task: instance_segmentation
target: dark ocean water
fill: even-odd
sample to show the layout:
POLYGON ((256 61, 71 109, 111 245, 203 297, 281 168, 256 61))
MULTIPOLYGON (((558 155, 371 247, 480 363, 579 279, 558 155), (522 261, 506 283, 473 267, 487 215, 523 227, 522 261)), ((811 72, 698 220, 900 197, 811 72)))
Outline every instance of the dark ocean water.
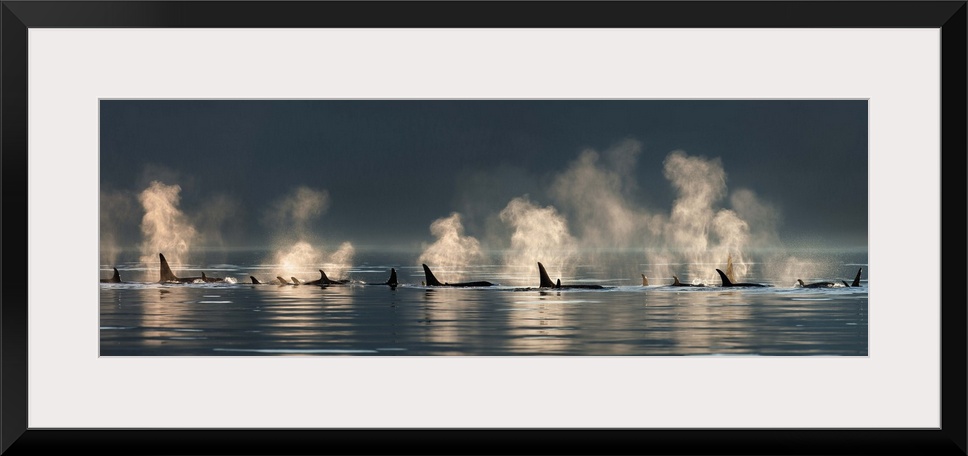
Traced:
MULTIPOLYGON (((767 288, 670 288, 671 278, 652 278, 649 286, 641 286, 641 279, 612 279, 605 290, 546 290, 520 285, 452 289, 424 286, 421 266, 367 263, 345 272, 352 282, 346 285, 323 287, 247 283, 249 275, 257 275, 268 266, 242 261, 197 267, 211 276, 226 277, 237 283, 161 284, 150 278, 155 271, 119 266, 124 284, 100 284, 100 355, 105 356, 239 356, 290 355, 341 356, 501 356, 544 355, 549 356, 764 355, 768 356, 811 355, 864 356, 868 355, 868 293, 866 273, 859 288, 804 289, 794 287, 795 279, 767 288), (366 285, 385 282, 391 265, 398 270, 400 286, 366 285)), ((477 279, 502 283, 498 266, 480 266, 469 272, 477 279)), ((866 253, 861 261, 846 259, 834 269, 852 271, 866 266, 866 253)), ((592 268, 581 271, 590 277, 606 274, 592 268)), ((101 271, 101 277, 109 277, 108 269, 101 271)), ((198 275, 198 271, 186 271, 184 275, 198 275)))

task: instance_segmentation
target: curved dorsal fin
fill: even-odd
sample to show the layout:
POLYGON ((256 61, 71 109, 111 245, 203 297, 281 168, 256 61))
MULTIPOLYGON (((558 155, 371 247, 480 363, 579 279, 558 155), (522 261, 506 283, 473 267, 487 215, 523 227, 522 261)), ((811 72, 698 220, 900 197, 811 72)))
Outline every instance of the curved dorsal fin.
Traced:
POLYGON ((260 284, 261 282, 257 280, 254 276, 250 276, 251 283, 254 284, 260 284))
POLYGON ((295 277, 291 277, 292 283, 296 285, 299 285, 301 282, 297 279, 295 277))
POLYGON ((322 283, 328 284, 333 283, 328 278, 322 269, 319 269, 319 271, 321 275, 321 279, 320 279, 322 283))
POLYGON ((426 284, 429 286, 442 286, 442 283, 438 281, 430 269, 426 264, 422 264, 425 273, 426 279, 426 284))
POLYGON ((804 287, 805 285, 803 281, 801 280, 803 279, 797 279, 797 281, 800 286, 800 287, 804 287))
POLYGON ((681 284, 677 276, 675 275, 673 275, 674 281, 673 285, 676 286, 681 286, 681 284))
POLYGON ((121 282, 120 275, 117 269, 113 267, 113 275, 111 279, 113 283, 119 283, 121 282))
POLYGON ((555 283, 551 281, 544 266, 538 261, 539 275, 539 287, 544 288, 551 288, 555 287, 555 283))
POLYGON ((280 276, 277 276, 276 278, 279 283, 279 284, 286 285, 290 283, 280 276))
POLYGON ((391 268, 390 276, 388 280, 385 284, 388 285, 394 286, 398 284, 397 280, 397 276, 394 268, 391 268))
POLYGON ((715 269, 720 276, 722 281, 722 285, 720 286, 727 287, 732 286, 733 284, 723 271, 719 269, 715 269))

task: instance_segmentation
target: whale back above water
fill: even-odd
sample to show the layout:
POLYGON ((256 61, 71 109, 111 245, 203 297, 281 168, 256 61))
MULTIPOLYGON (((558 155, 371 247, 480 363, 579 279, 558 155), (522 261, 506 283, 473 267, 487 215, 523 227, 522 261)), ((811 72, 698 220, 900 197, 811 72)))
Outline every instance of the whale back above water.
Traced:
POLYGON ((769 285, 754 283, 733 283, 721 269, 715 269, 720 276, 722 281, 722 287, 769 287, 769 285))
POLYGON ((430 269, 426 264, 422 264, 425 274, 426 284, 427 286, 446 287, 486 287, 493 286, 493 283, 485 281, 481 281, 457 283, 441 283, 434 275, 430 269))

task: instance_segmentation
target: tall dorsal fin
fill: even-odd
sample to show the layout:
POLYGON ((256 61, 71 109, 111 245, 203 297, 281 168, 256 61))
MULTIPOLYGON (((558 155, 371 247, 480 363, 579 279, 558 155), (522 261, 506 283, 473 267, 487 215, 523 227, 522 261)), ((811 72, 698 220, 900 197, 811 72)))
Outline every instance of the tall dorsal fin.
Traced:
POLYGON ((859 287, 860 283, 861 274, 862 268, 859 268, 859 269, 857 273, 851 286, 854 287, 859 287))
POLYGON ((295 277, 291 277, 292 283, 296 285, 298 285, 302 283, 297 279, 295 277))
POLYGON ((677 276, 675 275, 673 275, 674 281, 673 285, 676 286, 681 286, 681 284, 677 276))
POLYGON ((327 277, 327 276, 322 269, 319 269, 319 271, 321 275, 321 282, 325 284, 329 284, 333 282, 327 277))
POLYGON ((260 284, 261 282, 254 277, 255 276, 250 276, 251 283, 254 284, 260 284))
POLYGON ((161 265, 160 282, 176 281, 179 279, 173 273, 166 259, 163 254, 159 253, 159 256, 161 265))
POLYGON ((724 287, 728 287, 733 285, 729 278, 726 275, 722 270, 718 269, 716 269, 717 273, 720 275, 722 282, 722 286, 724 287))
POLYGON ((113 267, 113 275, 111 279, 112 283, 119 283, 121 282, 120 275, 117 269, 113 267))
POLYGON ((428 286, 442 286, 442 283, 438 281, 430 269, 426 264, 422 264, 425 274, 426 278, 426 282, 428 286))
POLYGON ((396 272, 394 268, 391 268, 390 276, 387 282, 384 283, 387 285, 395 286, 398 285, 396 272))
POLYGON ((642 280, 642 285, 644 286, 648 286, 649 284, 648 278, 643 274, 641 274, 642 280))
POLYGON ((544 288, 555 288, 555 283, 551 281, 551 280, 545 268, 542 263, 538 262, 539 274, 539 287, 544 288))

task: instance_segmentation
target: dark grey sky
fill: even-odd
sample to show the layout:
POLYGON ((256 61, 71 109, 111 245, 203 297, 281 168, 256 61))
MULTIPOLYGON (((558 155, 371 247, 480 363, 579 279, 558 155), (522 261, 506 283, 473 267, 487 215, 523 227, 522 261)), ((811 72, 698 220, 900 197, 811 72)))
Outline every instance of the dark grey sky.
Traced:
MULTIPOLYGON (((556 204, 549 187, 587 148, 602 152, 629 139, 642 144, 634 166, 625 167, 634 186, 624 194, 630 205, 667 216, 677 193, 663 173, 663 160, 674 150, 721 161, 729 191, 746 188, 779 213, 779 240, 793 244, 820 241, 838 245, 867 245, 868 156, 867 101, 627 101, 445 100, 191 101, 109 100, 100 103, 100 180, 103 193, 133 200, 153 179, 182 186, 180 208, 197 223, 219 229, 223 246, 266 246, 276 228, 265 219, 278 202, 300 185, 329 192, 329 208, 308 227, 318 236, 331 242, 349 241, 360 247, 375 245, 407 248, 431 241, 430 223, 455 211, 463 215, 467 234, 486 238, 485 232, 511 198, 526 194, 539 206, 556 204), (226 209, 218 217, 205 217, 219 205, 226 209)), ((140 240, 140 207, 106 210, 102 203, 102 224, 109 223, 120 241, 133 249, 140 240)), ((729 208, 728 197, 714 206, 729 208)))

